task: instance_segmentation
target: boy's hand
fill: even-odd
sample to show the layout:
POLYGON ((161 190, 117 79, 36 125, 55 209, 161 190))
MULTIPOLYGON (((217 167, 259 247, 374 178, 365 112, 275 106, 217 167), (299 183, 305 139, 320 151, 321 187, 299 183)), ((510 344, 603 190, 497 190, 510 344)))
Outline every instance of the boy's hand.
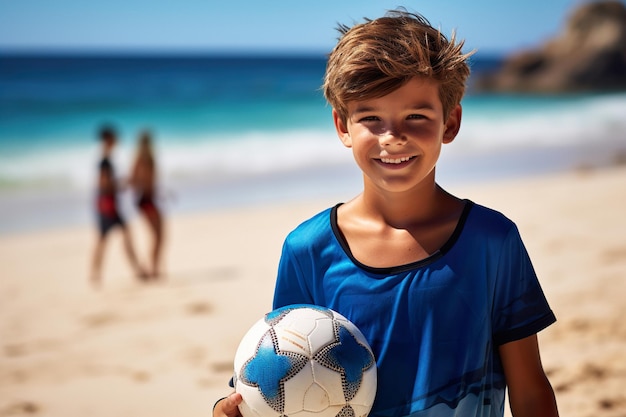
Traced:
POLYGON ((213 417, 242 417, 240 412, 238 406, 242 401, 242 397, 240 393, 233 393, 225 398, 217 402, 213 410, 213 417))

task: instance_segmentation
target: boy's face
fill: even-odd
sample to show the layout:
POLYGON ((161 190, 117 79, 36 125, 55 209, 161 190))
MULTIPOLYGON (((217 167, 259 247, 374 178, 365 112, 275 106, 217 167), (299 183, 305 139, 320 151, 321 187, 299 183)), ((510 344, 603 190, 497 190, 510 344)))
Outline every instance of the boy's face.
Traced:
POLYGON ((339 136, 346 147, 352 148, 354 158, 365 176, 367 182, 385 190, 399 192, 413 189, 427 179, 434 181, 434 169, 440 154, 442 144, 451 142, 459 131, 461 116, 461 106, 456 106, 448 120, 443 120, 443 110, 439 95, 439 84, 432 80, 415 77, 403 86, 383 97, 351 102, 347 105, 348 111, 346 123, 342 121, 337 112, 333 111, 334 122, 339 136))

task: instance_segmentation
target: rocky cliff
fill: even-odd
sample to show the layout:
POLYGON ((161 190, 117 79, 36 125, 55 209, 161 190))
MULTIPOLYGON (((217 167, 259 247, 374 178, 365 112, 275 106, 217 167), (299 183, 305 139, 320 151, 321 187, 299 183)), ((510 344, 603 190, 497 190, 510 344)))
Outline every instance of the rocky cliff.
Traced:
POLYGON ((592 91, 626 90, 626 6, 622 1, 608 0, 583 4, 571 14, 562 33, 544 44, 535 50, 526 50, 507 57, 500 68, 475 80, 474 89, 481 91, 552 93, 592 91))

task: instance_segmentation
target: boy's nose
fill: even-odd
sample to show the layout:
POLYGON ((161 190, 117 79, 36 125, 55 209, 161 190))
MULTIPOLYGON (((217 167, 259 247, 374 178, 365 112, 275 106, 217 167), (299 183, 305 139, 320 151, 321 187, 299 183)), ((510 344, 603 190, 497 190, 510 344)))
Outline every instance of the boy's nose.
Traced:
POLYGON ((387 131, 379 136, 379 142, 381 146, 386 146, 403 145, 407 140, 406 136, 402 133, 394 131, 387 131))

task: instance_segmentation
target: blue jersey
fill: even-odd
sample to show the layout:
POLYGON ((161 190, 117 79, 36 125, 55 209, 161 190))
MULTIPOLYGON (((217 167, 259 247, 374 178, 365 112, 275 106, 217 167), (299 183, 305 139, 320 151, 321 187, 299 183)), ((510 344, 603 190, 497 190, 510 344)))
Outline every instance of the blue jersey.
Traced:
POLYGON ((503 416, 506 384, 498 351, 499 345, 535 334, 556 320, 546 300, 515 224, 500 213, 468 201, 452 237, 438 252, 419 262, 388 268, 373 268, 362 264, 353 257, 337 226, 337 207, 327 209, 302 224, 289 234, 284 243, 274 297, 274 308, 297 303, 310 303, 331 308, 354 322, 369 342, 375 355, 378 369, 378 389, 371 417, 412 416, 503 416))

